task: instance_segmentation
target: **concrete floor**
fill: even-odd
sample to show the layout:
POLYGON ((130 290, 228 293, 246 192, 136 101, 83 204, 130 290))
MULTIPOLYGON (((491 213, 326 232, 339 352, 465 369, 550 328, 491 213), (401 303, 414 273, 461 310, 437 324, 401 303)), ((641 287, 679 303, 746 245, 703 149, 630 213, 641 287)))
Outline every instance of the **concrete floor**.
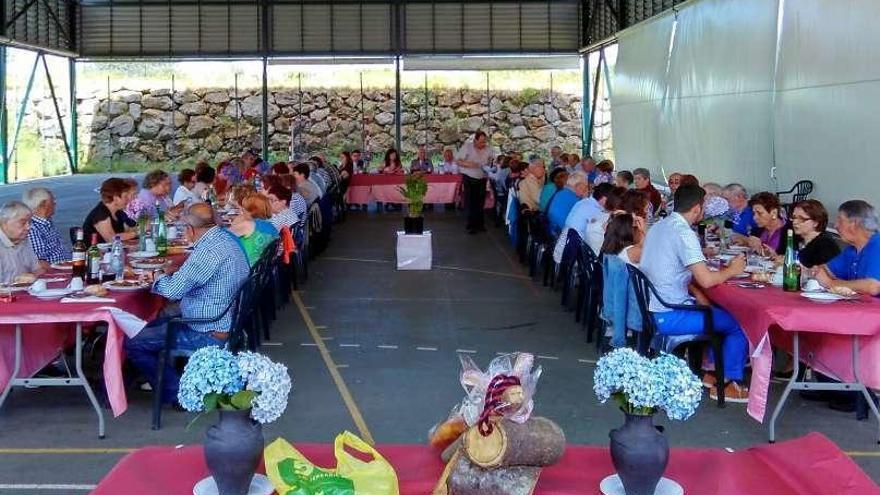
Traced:
MULTIPOLYGON (((289 366, 295 385, 286 415, 265 430, 267 440, 281 435, 294 442, 330 442, 341 430, 359 431, 304 321, 308 315, 346 386, 365 426, 378 443, 424 443, 428 429, 462 399, 457 352, 466 350, 483 367, 499 352, 532 351, 545 371, 538 385, 536 412, 560 423, 570 443, 607 445, 609 430, 621 424, 622 416, 612 405, 598 405, 592 390, 592 370, 597 356, 572 318, 559 304, 559 295, 527 279, 498 228, 477 236, 465 235, 461 216, 444 212, 427 213, 426 224, 434 233, 434 270, 427 272, 399 272, 394 269, 394 232, 402 223, 400 213, 354 213, 335 229, 331 247, 310 267, 310 278, 300 294, 302 309, 293 303, 283 310, 273 328, 273 344, 263 351, 289 366)), ((94 414, 80 390, 43 389, 14 392, 0 414, 0 494, 83 493, 102 478, 126 450, 154 444, 179 444, 200 442, 205 423, 186 431, 191 415, 167 411, 162 431, 149 430, 149 393, 131 392, 129 411, 117 419, 108 418, 107 439, 96 439, 94 414), (45 485, 82 484, 81 490, 45 485), (28 489, 13 487, 26 484, 42 485, 28 489), (72 450, 38 451, 43 448, 72 450)), ((855 421, 854 416, 794 397, 780 420, 778 435, 782 441, 817 430, 831 438, 876 480, 880 480, 880 451, 875 443, 877 423, 855 421)), ((739 449, 766 442, 766 427, 749 418, 743 405, 731 404, 720 410, 707 397, 695 417, 683 424, 660 419, 672 445, 739 449)), ((63 205, 78 205, 62 212, 78 220, 96 198, 87 191, 101 179, 71 178, 80 182, 73 198, 59 194, 63 205)), ((782 385, 774 383, 771 404, 777 400, 782 385)), ((0 187, 0 202, 12 187, 0 187)))

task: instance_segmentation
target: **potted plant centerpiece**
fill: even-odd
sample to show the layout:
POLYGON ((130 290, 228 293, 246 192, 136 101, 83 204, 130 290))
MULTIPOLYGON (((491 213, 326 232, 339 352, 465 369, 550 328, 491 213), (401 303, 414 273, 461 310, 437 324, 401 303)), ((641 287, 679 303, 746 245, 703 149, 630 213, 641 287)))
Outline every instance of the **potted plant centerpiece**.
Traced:
POLYGON ((408 213, 404 220, 404 230, 406 234, 422 234, 424 230, 424 218, 422 214, 424 206, 424 199, 428 189, 428 185, 422 173, 413 173, 406 177, 405 186, 398 188, 400 192, 408 202, 408 213))
POLYGON ((292 382, 285 365, 273 362, 264 355, 250 352, 235 354, 215 346, 209 346, 198 350, 190 357, 180 382, 178 401, 185 410, 201 413, 190 425, 200 417, 215 410, 219 412, 218 422, 208 428, 204 446, 205 459, 212 476, 200 481, 193 490, 197 495, 244 495, 251 493, 273 493, 272 485, 265 476, 255 475, 264 447, 262 425, 277 420, 286 409, 292 382))
POLYGON ((691 371, 684 361, 675 356, 665 353, 652 360, 642 356, 628 348, 620 348, 601 358, 594 373, 594 390, 601 403, 613 398, 627 417, 623 426, 610 432, 610 446, 612 461, 617 473, 604 479, 600 487, 603 494, 638 495, 673 494, 682 493, 681 487, 675 482, 662 477, 668 463, 669 453, 668 443, 660 428, 653 425, 653 415, 660 409, 665 410, 669 419, 683 421, 694 414, 700 402, 702 394, 701 382, 691 371))

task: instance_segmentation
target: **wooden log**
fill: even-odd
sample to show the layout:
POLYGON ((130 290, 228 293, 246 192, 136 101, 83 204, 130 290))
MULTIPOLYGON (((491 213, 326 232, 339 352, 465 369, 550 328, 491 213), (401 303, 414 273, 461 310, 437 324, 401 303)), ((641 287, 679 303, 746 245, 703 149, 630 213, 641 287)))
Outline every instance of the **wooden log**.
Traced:
POLYGON ((504 419, 494 424, 492 434, 483 437, 476 426, 469 429, 463 436, 463 449, 468 459, 478 466, 486 468, 502 466, 548 466, 557 462, 562 456, 565 445, 565 437, 560 427, 550 420, 542 417, 533 417, 521 424, 504 419))
POLYGON ((540 474, 541 468, 530 466, 512 466, 484 469, 470 462, 466 456, 462 455, 458 459, 447 480, 447 495, 532 495, 540 474))
POLYGON ((451 444, 441 453, 441 459, 446 465, 450 461, 454 454, 461 449, 462 441, 462 437, 460 437, 451 444))

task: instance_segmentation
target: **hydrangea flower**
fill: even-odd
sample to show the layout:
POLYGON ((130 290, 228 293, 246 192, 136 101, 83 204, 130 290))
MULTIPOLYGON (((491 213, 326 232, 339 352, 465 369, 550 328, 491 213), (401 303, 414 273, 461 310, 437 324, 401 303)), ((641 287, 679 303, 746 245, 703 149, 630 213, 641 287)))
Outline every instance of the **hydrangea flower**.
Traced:
POLYGON ((726 214, 730 208, 728 201, 722 197, 716 196, 711 196, 706 198, 704 206, 705 210, 704 213, 704 217, 708 219, 719 217, 726 214))
POLYGON ((690 370, 685 362, 675 356, 664 353, 652 361, 627 348, 620 348, 599 359, 594 375, 594 391, 602 404, 610 398, 616 398, 626 413, 646 415, 655 413, 657 409, 664 409, 671 420, 686 420, 694 414, 700 402, 702 394, 701 383, 690 370))
POLYGON ((255 421, 264 424, 277 420, 286 409, 288 401, 288 397, 292 387, 292 382, 285 365, 273 362, 264 355, 250 352, 241 352, 238 356, 238 367, 241 379, 246 383, 246 389, 257 392, 250 415, 255 421))
POLYGON ((243 389, 244 385, 236 357, 230 352, 215 346, 208 346, 195 351, 190 357, 180 381, 178 400, 182 407, 191 412, 201 412, 205 411, 204 397, 208 394, 214 393, 221 394, 233 394, 243 389))
POLYGON ((701 400, 702 394, 702 386, 700 381, 691 371, 685 362, 676 356, 664 353, 653 361, 654 373, 662 389, 662 401, 660 407, 664 409, 670 419, 682 421, 686 420, 694 414, 701 400))

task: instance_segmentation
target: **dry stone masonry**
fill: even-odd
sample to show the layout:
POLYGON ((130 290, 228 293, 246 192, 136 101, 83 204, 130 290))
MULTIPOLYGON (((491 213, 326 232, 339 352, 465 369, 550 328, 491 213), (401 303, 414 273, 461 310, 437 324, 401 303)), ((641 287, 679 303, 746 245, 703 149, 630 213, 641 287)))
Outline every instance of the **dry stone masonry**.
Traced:
MULTIPOLYGON (((261 128, 262 99, 259 90, 235 90, 223 88, 205 88, 173 92, 168 89, 137 90, 121 89, 107 95, 98 93, 81 95, 77 102, 79 121, 79 142, 88 160, 116 160, 126 162, 163 162, 202 159, 217 161, 238 153, 245 147, 261 147, 261 128)), ((520 92, 492 92, 488 102, 486 92, 458 89, 433 89, 428 92, 427 113, 424 90, 403 90, 401 116, 404 153, 413 153, 418 145, 428 143, 436 153, 443 146, 460 144, 469 133, 482 128, 490 133, 493 145, 505 151, 532 151, 558 144, 568 151, 577 152, 581 149, 581 95, 527 89, 520 92)), ((394 145, 394 95, 391 89, 373 89, 363 92, 344 89, 304 89, 302 95, 296 89, 270 88, 268 111, 270 149, 284 155, 290 150, 292 129, 300 128, 296 145, 303 152, 334 152, 344 148, 362 147, 362 135, 367 137, 367 147, 377 154, 394 145)), ((54 109, 49 101, 35 101, 34 109, 43 138, 57 137, 54 109)))

